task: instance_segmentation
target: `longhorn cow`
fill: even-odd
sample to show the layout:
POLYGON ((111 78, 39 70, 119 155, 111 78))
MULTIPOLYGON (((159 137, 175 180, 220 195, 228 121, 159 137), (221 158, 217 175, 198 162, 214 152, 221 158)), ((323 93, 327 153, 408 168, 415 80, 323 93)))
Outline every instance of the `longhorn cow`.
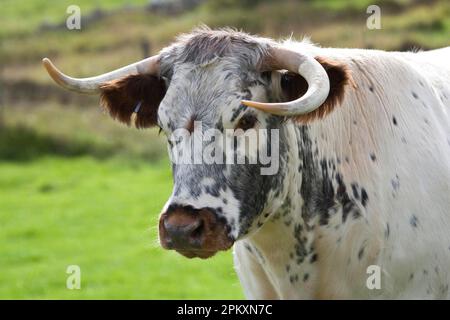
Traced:
MULTIPOLYGON (((390 52, 371 50, 322 48, 305 41, 276 41, 231 30, 213 30, 201 28, 180 37, 157 55, 100 76, 82 79, 71 78, 58 71, 47 58, 42 62, 51 76, 62 87, 76 92, 100 95, 102 105, 114 119, 141 128, 157 126, 168 136, 170 154, 182 154, 191 144, 170 138, 180 128, 190 134, 195 132, 194 124, 198 123, 201 131, 212 129, 218 134, 234 135, 233 131, 277 130, 276 145, 271 134, 257 136, 256 150, 276 154, 278 161, 275 173, 262 175, 263 163, 173 163, 174 189, 161 213, 159 227, 161 245, 188 257, 207 258, 234 245, 235 267, 247 297, 253 299, 340 298, 449 298, 450 262, 450 48, 421 52, 390 52), (380 278, 370 285, 372 275, 380 278)), ((218 143, 221 138, 200 144, 218 143)))

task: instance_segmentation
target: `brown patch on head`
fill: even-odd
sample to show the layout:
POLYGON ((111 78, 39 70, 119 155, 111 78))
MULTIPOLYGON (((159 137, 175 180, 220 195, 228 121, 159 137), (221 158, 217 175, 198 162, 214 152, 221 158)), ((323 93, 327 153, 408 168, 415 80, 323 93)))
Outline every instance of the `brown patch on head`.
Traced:
POLYGON ((193 117, 192 116, 186 124, 186 130, 188 130, 188 132, 192 134, 194 132, 195 126, 195 118, 193 117))
MULTIPOLYGON (((330 83, 330 90, 327 98, 321 106, 315 110, 305 115, 297 116, 295 119, 300 122, 305 123, 322 118, 331 112, 337 105, 341 103, 344 97, 346 87, 349 83, 354 87, 356 87, 352 78, 350 69, 345 64, 323 57, 316 57, 316 59, 325 69, 328 75, 330 83)), ((285 79, 282 83, 283 94, 287 101, 295 100, 305 94, 308 88, 308 85, 305 79, 301 76, 290 72, 285 75, 285 79)))
POLYGON ((112 118, 116 119, 128 125, 131 125, 131 117, 138 103, 141 102, 141 105, 136 115, 136 119, 134 123, 137 128, 145 128, 153 126, 157 123, 157 112, 159 105, 165 94, 166 88, 164 81, 160 78, 152 75, 140 74, 135 75, 130 75, 120 79, 110 81, 104 84, 100 87, 101 93, 101 104, 104 109, 108 111, 112 118))

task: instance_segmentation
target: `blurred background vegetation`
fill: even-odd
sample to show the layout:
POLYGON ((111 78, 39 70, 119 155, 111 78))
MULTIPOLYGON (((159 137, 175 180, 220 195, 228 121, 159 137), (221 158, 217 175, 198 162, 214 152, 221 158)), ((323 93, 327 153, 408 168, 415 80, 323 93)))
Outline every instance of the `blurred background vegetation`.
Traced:
POLYGON ((75 76, 90 76, 116 68, 155 53, 173 40, 175 36, 203 23, 213 27, 232 26, 246 31, 276 38, 312 36, 312 41, 324 46, 372 48, 394 50, 427 49, 450 45, 450 2, 434 0, 298 0, 210 0, 127 0, 0 0, 0 298, 142 298, 165 299, 242 298, 241 288, 233 270, 231 252, 223 253, 207 261, 190 260, 159 248, 157 240, 158 212, 170 194, 172 181, 164 142, 154 129, 140 131, 117 124, 100 111, 97 97, 82 96, 63 91, 52 83, 39 62, 44 56, 50 57, 63 71, 75 76), (82 271, 82 289, 72 291, 65 288, 67 265, 78 264, 82 271), (81 30, 67 30, 65 22, 68 16, 66 9, 71 3, 81 7, 81 30), (366 29, 367 7, 372 4, 380 5, 382 30, 366 29))

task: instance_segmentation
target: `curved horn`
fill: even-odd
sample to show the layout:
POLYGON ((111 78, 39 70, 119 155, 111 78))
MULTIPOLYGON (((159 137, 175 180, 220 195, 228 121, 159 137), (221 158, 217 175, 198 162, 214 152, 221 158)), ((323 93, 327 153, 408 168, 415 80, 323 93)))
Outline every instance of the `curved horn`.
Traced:
POLYGON ((304 95, 297 99, 292 101, 279 103, 264 103, 246 100, 241 101, 244 105, 277 115, 290 116, 306 114, 313 111, 324 103, 329 93, 330 87, 329 79, 325 70, 317 60, 310 56, 282 48, 272 48, 270 52, 271 53, 266 62, 262 63, 267 70, 274 70, 285 69, 299 74, 304 77, 308 84, 308 90, 304 95))
POLYGON ((49 74, 55 82, 64 88, 70 90, 81 93, 92 94, 99 93, 99 87, 104 83, 125 76, 132 74, 159 74, 159 56, 156 55, 126 66, 121 68, 98 76, 87 78, 72 78, 59 71, 47 57, 42 60, 44 66, 49 74))

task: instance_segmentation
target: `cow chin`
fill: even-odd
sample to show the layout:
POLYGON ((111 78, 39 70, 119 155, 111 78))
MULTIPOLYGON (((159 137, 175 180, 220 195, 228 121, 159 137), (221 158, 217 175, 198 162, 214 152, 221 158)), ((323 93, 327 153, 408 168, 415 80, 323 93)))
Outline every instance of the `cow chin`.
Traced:
POLYGON ((214 251, 194 250, 174 250, 176 251, 180 254, 190 259, 194 258, 207 259, 215 255, 218 251, 219 250, 214 251))
MULTIPOLYGON (((173 248, 173 250, 174 250, 183 256, 188 258, 190 259, 194 258, 207 259, 214 256, 216 254, 220 251, 226 251, 230 249, 234 243, 235 242, 230 240, 225 243, 224 243, 216 248, 210 247, 206 249, 198 248, 173 248)), ((162 246, 166 249, 172 249, 172 248, 168 248, 164 245, 162 246)))

